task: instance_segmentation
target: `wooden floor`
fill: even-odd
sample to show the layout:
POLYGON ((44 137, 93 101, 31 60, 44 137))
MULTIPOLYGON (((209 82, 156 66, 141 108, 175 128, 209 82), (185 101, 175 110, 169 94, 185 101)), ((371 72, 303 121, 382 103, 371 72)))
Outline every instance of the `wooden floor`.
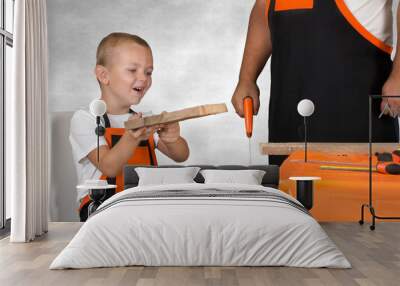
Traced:
POLYGON ((311 269, 280 267, 137 267, 107 268, 83 270, 48 270, 49 265, 55 257, 66 245, 80 227, 80 223, 51 223, 49 233, 43 237, 29 244, 10 244, 8 237, 0 241, 0 285, 58 285, 138 285, 142 286, 163 285, 171 286, 188 285, 252 285, 258 286, 265 285, 368 285, 400 285, 400 223, 387 223, 378 223, 375 232, 370 231, 367 225, 361 226, 355 223, 336 223, 322 224, 324 228, 332 239, 344 253, 352 264, 353 268, 348 270, 326 269, 311 269))

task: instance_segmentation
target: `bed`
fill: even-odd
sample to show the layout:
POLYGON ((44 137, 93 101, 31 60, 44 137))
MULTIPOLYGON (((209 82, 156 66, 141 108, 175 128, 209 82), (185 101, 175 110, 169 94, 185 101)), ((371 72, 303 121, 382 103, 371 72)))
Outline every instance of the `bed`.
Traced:
MULTIPOLYGON (((202 169, 235 170, 257 169, 266 171, 262 178, 260 185, 254 185, 231 183, 204 183, 204 179, 199 172, 194 179, 194 183, 140 186, 136 166, 127 166, 124 171, 125 190, 115 195, 103 203, 81 228, 72 240, 50 265, 50 269, 109 267, 136 265, 153 266, 273 266, 351 268, 350 264, 343 254, 330 239, 321 227, 302 205, 292 197, 276 189, 279 181, 279 169, 275 166, 198 166, 202 169)), ((165 166, 157 168, 169 168, 178 166, 165 166)))

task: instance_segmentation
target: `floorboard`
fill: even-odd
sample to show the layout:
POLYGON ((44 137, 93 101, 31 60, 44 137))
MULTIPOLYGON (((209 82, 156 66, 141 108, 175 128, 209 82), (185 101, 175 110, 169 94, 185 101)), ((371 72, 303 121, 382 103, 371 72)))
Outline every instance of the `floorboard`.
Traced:
POLYGON ((79 270, 56 270, 50 271, 48 267, 57 254, 62 250, 80 228, 81 223, 50 223, 48 233, 31 243, 9 243, 9 238, 0 239, 0 285, 4 286, 11 285, 65 285, 69 286, 78 285, 125 285, 148 286, 178 286, 182 285, 205 286, 225 285, 230 286, 298 285, 311 286, 325 285, 368 286, 372 285, 381 286, 400 285, 398 281, 400 270, 400 222, 380 222, 375 231, 370 231, 367 225, 361 226, 356 223, 323 223, 322 226, 331 238, 343 252, 352 264, 353 268, 348 270, 336 269, 313 269, 282 267, 134 267, 107 268, 79 270))

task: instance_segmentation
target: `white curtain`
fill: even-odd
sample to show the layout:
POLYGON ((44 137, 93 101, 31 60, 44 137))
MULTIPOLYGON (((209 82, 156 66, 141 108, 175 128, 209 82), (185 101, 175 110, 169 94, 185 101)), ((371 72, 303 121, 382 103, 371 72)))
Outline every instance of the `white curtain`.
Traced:
POLYGON ((47 196, 49 183, 48 178, 48 114, 47 110, 48 102, 48 57, 46 0, 16 0, 15 5, 14 36, 14 55, 13 92, 10 97, 6 98, 8 109, 6 113, 7 127, 6 134, 7 138, 6 145, 7 178, 10 182, 6 185, 11 188, 12 209, 11 214, 11 233, 10 242, 26 242, 30 241, 46 232, 48 228, 48 200, 47 196))

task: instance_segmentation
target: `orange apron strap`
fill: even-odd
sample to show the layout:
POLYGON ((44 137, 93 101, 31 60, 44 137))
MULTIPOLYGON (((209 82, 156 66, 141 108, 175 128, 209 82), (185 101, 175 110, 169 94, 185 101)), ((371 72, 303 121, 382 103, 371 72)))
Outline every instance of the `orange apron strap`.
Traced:
POLYGON ((314 0, 275 0, 275 11, 297 10, 300 9, 312 9, 314 5, 314 0))
POLYGON ((87 195, 81 200, 80 205, 78 211, 80 211, 86 204, 90 203, 91 200, 90 199, 89 195, 87 195))

